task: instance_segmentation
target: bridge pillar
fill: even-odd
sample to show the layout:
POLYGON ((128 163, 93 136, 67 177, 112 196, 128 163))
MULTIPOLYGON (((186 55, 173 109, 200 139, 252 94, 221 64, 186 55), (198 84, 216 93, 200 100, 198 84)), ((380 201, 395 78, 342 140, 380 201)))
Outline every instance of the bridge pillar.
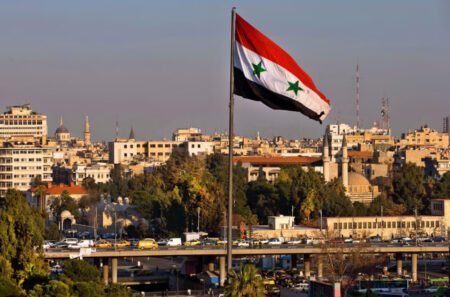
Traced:
POLYGON ((105 286, 107 286, 109 282, 109 260, 108 258, 104 258, 102 259, 103 267, 103 281, 105 286))
POLYGON ((417 282, 417 275, 418 277, 417 270, 417 261, 418 257, 417 253, 413 253, 411 256, 411 262, 412 280, 413 282, 417 282))
POLYGON ((117 284, 117 277, 118 263, 118 259, 116 258, 112 258, 111 260, 111 264, 112 272, 111 270, 112 278, 112 284, 117 284))
POLYGON ((222 288, 225 284, 226 276, 226 259, 224 256, 220 256, 219 259, 219 269, 220 285, 222 288))
POLYGON ((401 253, 396 253, 395 255, 396 259, 397 275, 400 276, 402 275, 402 260, 403 254, 401 253))
POLYGON ((291 254, 291 269, 292 269, 297 267, 297 254, 291 254))
POLYGON ((304 254, 304 274, 305 278, 309 278, 310 276, 310 266, 311 262, 310 258, 310 254, 304 254))
POLYGON ((318 255, 317 258, 317 277, 319 278, 323 277, 323 257, 322 255, 318 255))
POLYGON ((214 272, 215 268, 214 262, 213 260, 215 259, 211 258, 210 258, 208 262, 208 271, 213 272, 214 272))

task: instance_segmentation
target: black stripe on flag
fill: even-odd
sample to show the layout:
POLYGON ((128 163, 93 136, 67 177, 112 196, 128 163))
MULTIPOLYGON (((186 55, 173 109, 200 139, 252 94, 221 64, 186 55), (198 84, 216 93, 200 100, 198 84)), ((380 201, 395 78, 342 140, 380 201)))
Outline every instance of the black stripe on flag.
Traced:
POLYGON ((247 79, 244 74, 241 70, 235 67, 234 70, 234 92, 235 94, 250 100, 259 101, 263 103, 269 107, 273 109, 301 112, 308 117, 321 123, 320 116, 324 113, 318 114, 316 113, 299 102, 287 97, 271 91, 268 89, 254 82, 247 79))

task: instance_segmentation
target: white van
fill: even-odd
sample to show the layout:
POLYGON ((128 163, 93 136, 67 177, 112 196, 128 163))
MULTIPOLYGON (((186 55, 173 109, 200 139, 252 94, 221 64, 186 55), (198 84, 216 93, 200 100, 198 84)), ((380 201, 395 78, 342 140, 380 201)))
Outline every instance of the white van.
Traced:
POLYGON ((180 246, 182 245, 182 241, 181 238, 170 238, 167 242, 166 246, 180 246))

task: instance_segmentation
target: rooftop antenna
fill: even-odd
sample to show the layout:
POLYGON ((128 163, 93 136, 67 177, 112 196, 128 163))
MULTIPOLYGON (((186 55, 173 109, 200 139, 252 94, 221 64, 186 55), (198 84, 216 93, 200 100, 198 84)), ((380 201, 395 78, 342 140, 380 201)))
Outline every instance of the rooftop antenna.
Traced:
POLYGON ((117 119, 115 124, 116 126, 116 139, 118 139, 119 135, 119 123, 117 119))
POLYGON ((389 99, 387 96, 382 98, 382 106, 381 117, 382 127, 380 128, 387 130, 389 134, 390 132, 390 120, 389 103, 389 99))
POLYGON ((360 96, 359 87, 359 78, 360 80, 359 71, 359 65, 357 62, 356 69, 356 128, 358 129, 360 128, 360 124, 359 107, 360 96))

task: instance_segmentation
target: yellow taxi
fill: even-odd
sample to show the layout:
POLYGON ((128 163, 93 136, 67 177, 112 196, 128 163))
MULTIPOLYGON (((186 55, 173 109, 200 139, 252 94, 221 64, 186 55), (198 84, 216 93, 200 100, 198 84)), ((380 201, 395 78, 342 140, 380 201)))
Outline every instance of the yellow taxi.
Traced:
POLYGON ((150 238, 146 238, 138 241, 137 247, 140 249, 154 249, 158 248, 158 244, 154 239, 150 238))
POLYGON ((119 247, 127 247, 131 245, 129 241, 125 240, 121 240, 117 241, 114 245, 114 246, 119 247))
POLYGON ((111 242, 103 239, 101 239, 94 243, 94 247, 99 248, 106 248, 111 247, 114 245, 111 242))
POLYGON ((199 240, 190 240, 192 241, 188 241, 183 244, 186 246, 196 246, 201 245, 201 241, 199 240))

